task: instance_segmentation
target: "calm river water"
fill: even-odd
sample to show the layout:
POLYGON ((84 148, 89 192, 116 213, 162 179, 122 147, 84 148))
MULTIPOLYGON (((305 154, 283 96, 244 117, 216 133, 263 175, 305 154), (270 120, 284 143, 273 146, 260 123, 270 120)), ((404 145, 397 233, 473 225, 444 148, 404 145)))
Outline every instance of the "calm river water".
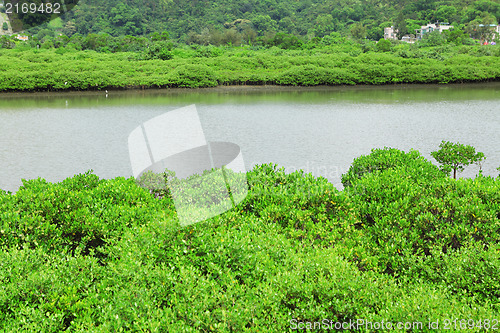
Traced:
MULTIPOLYGON (((232 141, 241 147, 247 170, 256 164, 274 162, 290 171, 301 169, 327 178, 340 189, 340 175, 345 172, 355 157, 369 153, 371 149, 386 146, 407 150, 414 148, 433 161, 429 152, 436 150, 442 139, 472 145, 488 157, 483 166, 484 174, 497 176, 496 167, 500 166, 500 83, 468 85, 424 85, 369 87, 290 88, 268 87, 233 87, 197 90, 111 91, 108 96, 103 92, 68 93, 48 94, 44 93, 0 94, 0 189, 16 191, 21 184, 21 180, 41 177, 54 182, 91 169, 101 177, 131 176, 132 172, 128 153, 128 136, 133 129, 149 119, 184 106, 196 104, 207 141, 232 141)), ((478 166, 471 166, 460 176, 472 177, 478 173, 478 166)))

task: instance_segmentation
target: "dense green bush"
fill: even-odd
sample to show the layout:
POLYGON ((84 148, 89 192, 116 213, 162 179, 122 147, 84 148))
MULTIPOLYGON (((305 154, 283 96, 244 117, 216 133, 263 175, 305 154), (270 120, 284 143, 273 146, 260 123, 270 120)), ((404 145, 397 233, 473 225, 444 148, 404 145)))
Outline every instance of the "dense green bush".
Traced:
POLYGON ((382 52, 389 52, 391 49, 391 44, 389 40, 382 38, 378 41, 378 42, 376 47, 377 51, 382 52))
POLYGON ((353 185, 364 176, 370 173, 402 167, 407 168, 411 177, 418 177, 430 180, 441 177, 443 177, 438 168, 430 163, 417 151, 413 150, 407 153, 398 149, 385 147, 384 149, 372 149, 371 154, 358 157, 352 163, 346 174, 342 175, 341 179, 344 187, 349 187, 353 185))
MULTIPOLYGON (((345 43, 302 50, 286 50, 275 47, 259 50, 248 47, 216 48, 212 46, 191 48, 186 46, 172 50, 169 42, 162 41, 151 44, 149 49, 143 53, 133 52, 108 53, 91 51, 78 51, 71 47, 41 50, 17 47, 12 50, 1 50, 0 65, 0 91, 73 90, 137 87, 190 87, 195 88, 234 84, 269 84, 302 86, 360 84, 435 83, 442 83, 497 80, 500 76, 500 58, 494 55, 484 55, 472 48, 465 54, 446 47, 425 49, 410 47, 397 47, 394 53, 363 52, 361 45, 345 43)), ((0 38, 0 42, 9 45, 14 42, 0 38)), ((498 53, 500 49, 492 46, 492 52, 498 53)))
POLYGON ((217 76, 212 69, 205 65, 201 64, 184 64, 186 65, 181 65, 175 68, 170 75, 169 79, 170 81, 170 85, 176 87, 190 87, 194 88, 201 87, 212 87, 218 85, 217 76))
POLYGON ((34 247, 41 247, 51 250, 67 247, 73 251, 78 248, 86 253, 105 243, 107 238, 119 237, 125 229, 136 223, 145 223, 149 215, 154 213, 157 202, 150 196, 148 192, 136 186, 135 182, 118 178, 113 180, 100 180, 93 174, 87 173, 66 180, 58 184, 51 184, 42 179, 28 180, 23 180, 23 184, 17 192, 8 201, 4 193, 1 210, 2 236, 0 240, 0 246, 11 248, 34 247))
MULTIPOLYGON (((500 178, 479 176, 474 179, 451 179, 415 151, 405 152, 387 148, 373 150, 370 155, 357 158, 343 179, 347 189, 339 191, 325 179, 299 171, 288 174, 273 164, 258 165, 247 173, 249 193, 237 207, 204 222, 184 227, 179 226, 171 195, 161 184, 176 182, 172 174, 148 175, 139 180, 119 178, 105 181, 88 172, 55 184, 39 179, 26 181, 15 194, 0 191, 0 330, 58 332, 63 330, 105 332, 113 331, 224 332, 257 331, 282 332, 291 330, 300 322, 320 322, 324 319, 343 322, 360 319, 376 322, 424 322, 421 331, 429 331, 428 322, 453 318, 479 321, 498 319, 500 290, 497 274, 500 267, 500 178)), ((197 176, 189 193, 201 194, 207 189, 197 176)), ((207 198, 206 205, 214 204, 207 198)))
POLYGON ((172 52, 173 44, 170 42, 160 41, 150 44, 146 52, 146 57, 144 57, 148 60, 155 59, 165 60, 169 60, 173 58, 173 54, 172 52))

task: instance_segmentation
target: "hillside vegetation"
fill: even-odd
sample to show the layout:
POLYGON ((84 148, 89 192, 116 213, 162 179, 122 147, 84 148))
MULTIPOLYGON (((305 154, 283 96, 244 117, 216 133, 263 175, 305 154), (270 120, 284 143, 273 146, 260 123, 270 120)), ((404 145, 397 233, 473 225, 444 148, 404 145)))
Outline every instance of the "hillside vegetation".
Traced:
POLYGON ((500 21, 500 1, 496 0, 469 1, 465 0, 439 1, 428 0, 424 1, 403 0, 395 1, 365 0, 334 1, 328 0, 301 0, 297 1, 275 0, 260 1, 254 0, 237 1, 231 0, 218 1, 204 0, 165 0, 131 1, 115 0, 109 1, 81 0, 77 7, 64 21, 72 23, 76 32, 83 34, 100 32, 115 35, 140 35, 158 31, 169 31, 176 37, 188 38, 189 33, 206 34, 236 30, 247 35, 256 34, 260 36, 273 32, 282 32, 297 35, 312 35, 321 37, 334 31, 347 33, 353 24, 359 24, 365 28, 367 37, 376 40, 384 36, 380 26, 388 22, 401 25, 406 24, 409 31, 413 33, 413 26, 437 21, 459 24, 467 24, 475 19, 495 21, 500 21))
MULTIPOLYGON (((245 40, 253 40, 258 37, 281 32, 309 38, 320 37, 336 32, 357 37, 378 40, 383 37, 383 27, 393 25, 400 29, 400 33, 413 33, 423 25, 434 21, 447 22, 463 29, 472 22, 470 32, 474 30, 472 25, 497 23, 500 19, 500 0, 471 1, 467 0, 395 0, 391 1, 371 0, 294 0, 245 0, 241 1, 231 0, 216 1, 210 0, 114 0, 105 1, 95 0, 66 1, 68 8, 74 8, 50 26, 70 37, 74 34, 105 33, 113 36, 126 35, 146 35, 156 32, 168 31, 174 39, 179 39, 184 42, 212 40, 212 44, 225 39, 235 39, 238 35, 245 40)), ((36 32, 43 27, 32 30, 36 32)))
POLYGON ((441 329, 447 322, 450 330, 469 329, 477 331, 498 327, 500 252, 500 178, 478 176, 474 179, 452 179, 415 151, 406 152, 388 148, 373 150, 372 154, 356 159, 342 180, 346 188, 340 192, 328 181, 299 171, 289 174, 272 164, 257 166, 247 173, 250 194, 234 209, 204 222, 185 227, 179 226, 171 197, 167 194, 157 198, 131 178, 101 179, 89 172, 55 184, 40 179, 27 181, 15 194, 0 192, 0 330, 58 332, 63 330, 104 332, 115 331, 208 332, 285 332, 299 323, 324 321, 347 322, 361 320, 376 322, 423 322, 422 331, 431 331, 427 323, 439 321, 441 329))

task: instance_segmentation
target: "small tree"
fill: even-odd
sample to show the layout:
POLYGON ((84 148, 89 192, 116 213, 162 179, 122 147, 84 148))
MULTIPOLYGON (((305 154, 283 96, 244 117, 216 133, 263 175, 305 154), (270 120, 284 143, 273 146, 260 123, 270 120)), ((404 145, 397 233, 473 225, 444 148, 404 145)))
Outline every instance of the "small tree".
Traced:
POLYGON ((462 172, 465 166, 475 163, 480 164, 485 158, 484 154, 481 151, 476 153, 475 148, 469 145, 465 145, 458 143, 454 143, 443 140, 439 146, 439 150, 431 153, 431 156, 435 158, 441 165, 441 170, 448 174, 453 170, 453 178, 456 179, 457 171, 462 172))
POLYGON ((381 38, 378 43, 377 42, 376 49, 380 52, 389 52, 391 49, 391 43, 390 41, 383 38, 381 38))
POLYGON ((420 46, 424 47, 435 46, 439 46, 445 44, 446 39, 445 35, 438 31, 439 30, 434 30, 434 31, 426 33, 423 37, 421 41, 419 43, 420 46))
POLYGON ((2 25, 3 30, 8 30, 8 23, 7 22, 3 22, 3 27, 2 25))
POLYGON ((154 32, 151 36, 151 40, 154 42, 159 41, 168 41, 170 38, 169 33, 166 31, 165 31, 161 33, 161 36, 158 32, 154 32))
POLYGON ((169 60, 173 58, 173 54, 172 51, 173 47, 173 43, 164 41, 158 41, 149 45, 147 50, 146 53, 146 59, 151 60, 149 59, 154 59, 169 60))
POLYGON ((397 37, 399 40, 409 32, 408 29, 406 21, 402 13, 403 12, 401 12, 396 19, 394 27, 395 30, 397 30, 397 37))
POLYGON ((350 32, 351 36, 356 39, 361 39, 365 38, 367 34, 367 30, 365 26, 360 22, 358 22, 352 25, 351 24, 350 32))

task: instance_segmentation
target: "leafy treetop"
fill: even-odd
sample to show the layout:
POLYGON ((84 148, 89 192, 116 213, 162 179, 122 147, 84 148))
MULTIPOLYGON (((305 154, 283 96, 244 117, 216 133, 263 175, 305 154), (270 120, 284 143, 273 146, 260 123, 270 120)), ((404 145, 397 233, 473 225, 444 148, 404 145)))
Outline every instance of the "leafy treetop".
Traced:
POLYGON ((454 143, 443 140, 439 146, 439 150, 431 153, 431 156, 435 158, 441 165, 441 169, 448 174, 453 170, 453 178, 456 179, 457 171, 462 172, 465 166, 475 163, 479 164, 486 158, 482 152, 476 152, 474 147, 458 143, 454 143))

